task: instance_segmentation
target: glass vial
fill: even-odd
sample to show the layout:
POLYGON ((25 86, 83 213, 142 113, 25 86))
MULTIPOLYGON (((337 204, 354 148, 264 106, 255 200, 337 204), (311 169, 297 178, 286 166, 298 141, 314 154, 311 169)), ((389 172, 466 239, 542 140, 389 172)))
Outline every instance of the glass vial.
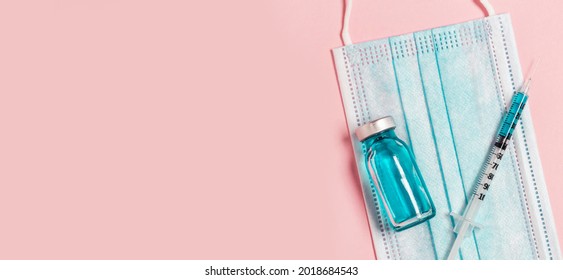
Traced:
POLYGON ((394 131, 396 125, 392 117, 387 116, 368 123, 356 129, 356 135, 363 145, 365 154, 365 165, 372 184, 372 191, 376 192, 379 200, 386 212, 389 220, 394 229, 400 231, 434 218, 436 211, 419 169, 415 162, 414 157, 406 143, 397 137, 394 131))

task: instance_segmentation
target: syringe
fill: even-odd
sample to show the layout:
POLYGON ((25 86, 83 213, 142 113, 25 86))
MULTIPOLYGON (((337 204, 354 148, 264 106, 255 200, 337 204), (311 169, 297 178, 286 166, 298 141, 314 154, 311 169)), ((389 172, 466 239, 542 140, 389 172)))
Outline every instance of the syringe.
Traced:
POLYGON ((528 99, 528 92, 531 82, 531 78, 538 62, 536 61, 530 72, 529 77, 521 88, 513 96, 510 107, 508 108, 489 154, 479 181, 475 188, 462 216, 452 212, 451 214, 457 222, 454 231, 457 234, 447 259, 450 260, 454 259, 457 254, 463 240, 470 231, 478 225, 474 220, 486 196, 496 172, 508 146, 508 145, 528 99))

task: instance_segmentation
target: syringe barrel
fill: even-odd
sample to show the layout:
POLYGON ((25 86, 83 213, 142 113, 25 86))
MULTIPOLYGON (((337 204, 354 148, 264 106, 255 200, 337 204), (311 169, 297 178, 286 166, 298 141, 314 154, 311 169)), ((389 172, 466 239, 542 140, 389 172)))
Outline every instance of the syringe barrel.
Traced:
POLYGON ((497 170, 504 155, 517 123, 520 118, 527 101, 528 97, 525 93, 518 92, 513 95, 512 101, 504 117, 500 128, 493 145, 490 151, 484 167, 480 175, 480 179, 474 189, 473 194, 470 198, 463 214, 463 218, 472 224, 482 204, 491 185, 497 170))

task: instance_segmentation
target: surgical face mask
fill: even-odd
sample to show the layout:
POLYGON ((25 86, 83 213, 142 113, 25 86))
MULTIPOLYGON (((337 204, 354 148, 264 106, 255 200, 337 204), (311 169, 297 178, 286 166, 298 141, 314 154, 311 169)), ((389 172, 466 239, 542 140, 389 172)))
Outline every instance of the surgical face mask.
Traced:
MULTIPOLYGON (((483 165, 506 106, 515 91, 522 84, 522 75, 509 14, 495 15, 487 1, 483 1, 490 12, 488 17, 463 23, 362 43, 352 44, 347 32, 350 9, 347 5, 343 35, 346 46, 333 50, 348 126, 354 149, 377 256, 378 259, 445 259, 455 237, 453 230, 455 223, 449 212, 462 213, 483 165), (353 133, 356 128, 370 121, 388 115, 392 116, 397 123, 396 134, 410 144, 435 205, 437 213, 433 220, 401 232, 394 231, 385 217, 365 171, 362 146, 353 133)), ((536 143, 530 112, 527 108, 495 178, 477 221, 483 227, 468 235, 459 252, 460 259, 560 259, 558 241, 536 143)))

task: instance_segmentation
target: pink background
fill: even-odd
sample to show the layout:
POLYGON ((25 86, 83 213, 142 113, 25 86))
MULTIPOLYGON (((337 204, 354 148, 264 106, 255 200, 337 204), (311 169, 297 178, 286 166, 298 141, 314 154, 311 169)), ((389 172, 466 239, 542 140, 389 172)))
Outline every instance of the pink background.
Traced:
MULTIPOLYGON (((342 45, 339 36, 343 11, 342 0, 242 0, 238 1, 52 0, 0 1, 0 259, 46 259, 373 259, 374 254, 352 155, 330 49, 342 45)), ((498 12, 511 12, 523 66, 528 66, 534 56, 543 55, 530 102, 554 213, 563 240, 563 115, 561 107, 563 64, 562 1, 491 0, 498 12)), ((351 24, 352 40, 359 42, 483 17, 483 11, 470 0, 355 0, 351 24)))

